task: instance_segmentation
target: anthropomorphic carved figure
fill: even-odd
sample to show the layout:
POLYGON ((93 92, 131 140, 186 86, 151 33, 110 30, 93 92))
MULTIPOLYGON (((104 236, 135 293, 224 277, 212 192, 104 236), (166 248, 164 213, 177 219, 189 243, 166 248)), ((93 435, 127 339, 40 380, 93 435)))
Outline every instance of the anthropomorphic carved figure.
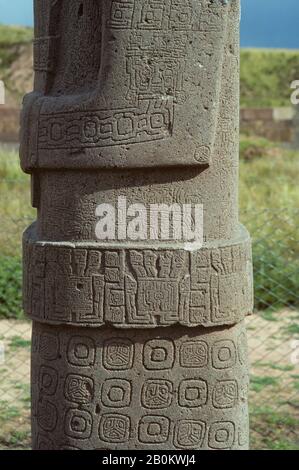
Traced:
MULTIPOLYGON (((32 202, 38 210, 37 221, 24 234, 24 309, 33 322, 32 371, 32 447, 36 450, 117 450, 152 449, 157 450, 248 449, 248 369, 244 317, 252 311, 252 274, 250 237, 238 218, 238 176, 239 0, 35 0, 34 91, 25 97, 22 115, 21 167, 32 176, 32 202), (144 204, 146 214, 151 214, 152 204, 167 213, 171 208, 197 204, 204 208, 203 247, 189 240, 161 237, 155 224, 147 230, 154 237, 144 240, 98 240, 96 229, 98 205, 117 207, 120 196, 131 205, 144 204)), ((169 218, 169 233, 175 233, 179 218, 169 218)))

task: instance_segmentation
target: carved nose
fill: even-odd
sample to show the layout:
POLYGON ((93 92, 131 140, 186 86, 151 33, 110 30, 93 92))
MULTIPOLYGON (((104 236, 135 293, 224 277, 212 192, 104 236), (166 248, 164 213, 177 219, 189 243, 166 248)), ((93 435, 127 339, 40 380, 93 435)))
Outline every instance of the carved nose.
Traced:
POLYGON ((82 93, 96 87, 101 61, 101 38, 102 34, 101 17, 101 2, 97 0, 71 0, 73 1, 65 0, 62 3, 58 31, 59 41, 60 43, 56 74, 51 92, 51 94, 59 94, 59 90, 63 89, 68 94, 75 94, 82 93))
POLYGON ((78 11, 78 16, 79 18, 83 16, 84 12, 84 5, 81 1, 78 11))

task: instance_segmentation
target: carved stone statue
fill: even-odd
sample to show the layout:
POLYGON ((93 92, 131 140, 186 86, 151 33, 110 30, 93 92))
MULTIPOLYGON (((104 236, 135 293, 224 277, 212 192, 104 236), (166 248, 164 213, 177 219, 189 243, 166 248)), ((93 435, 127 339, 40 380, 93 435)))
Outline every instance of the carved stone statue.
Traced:
POLYGON ((22 119, 21 163, 24 170, 32 175, 32 205, 38 209, 37 221, 24 234, 24 309, 33 322, 32 369, 32 424, 34 449, 248 449, 248 416, 247 403, 248 371, 244 317, 252 312, 252 274, 250 237, 238 220, 238 172, 239 0, 35 0, 35 91, 25 97, 22 119), (129 204, 202 204, 204 210, 203 247, 192 250, 185 242, 153 240, 98 240, 96 236, 97 208, 100 204, 117 205, 120 196, 129 204))

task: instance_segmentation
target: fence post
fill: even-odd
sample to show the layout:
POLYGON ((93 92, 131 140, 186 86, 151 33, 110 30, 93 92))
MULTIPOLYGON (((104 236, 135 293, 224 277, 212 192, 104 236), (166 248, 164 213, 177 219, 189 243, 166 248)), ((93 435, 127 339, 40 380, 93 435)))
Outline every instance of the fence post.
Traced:
MULTIPOLYGON (((35 1, 35 91, 25 98, 22 120, 21 160, 24 171, 32 173, 32 205, 38 209, 37 221, 24 234, 24 309, 33 322, 32 369, 32 428, 34 449, 248 449, 248 416, 247 403, 248 371, 244 317, 252 311, 252 274, 250 237, 238 221, 237 184, 238 175, 239 77, 239 0, 208 2, 204 1, 94 0, 59 2, 35 1), (115 241, 111 208, 118 207, 120 199, 128 205, 143 204, 146 216, 151 204, 177 208, 204 205, 203 245, 183 238, 161 240, 152 225, 145 236, 131 240, 123 226, 115 241), (99 227, 105 218, 111 239, 99 240, 99 227), (110 219, 104 217, 103 206, 110 214, 110 219)), ((176 221, 170 217, 172 229, 176 221)))

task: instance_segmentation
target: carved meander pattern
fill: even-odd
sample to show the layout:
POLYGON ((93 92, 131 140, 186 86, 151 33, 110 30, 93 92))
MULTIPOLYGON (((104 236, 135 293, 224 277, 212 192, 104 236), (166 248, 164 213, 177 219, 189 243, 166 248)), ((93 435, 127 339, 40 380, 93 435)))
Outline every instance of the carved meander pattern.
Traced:
MULTIPOLYGON (((230 5, 224 5, 222 1, 209 5, 201 5, 195 0, 124 0, 116 1, 112 0, 110 7, 106 4, 101 12, 102 18, 103 37, 112 38, 122 44, 119 48, 124 59, 120 59, 118 73, 124 77, 121 98, 121 104, 113 103, 110 107, 105 106, 106 97, 102 98, 103 103, 94 109, 64 112, 63 108, 57 112, 41 107, 38 127, 37 146, 39 150, 62 149, 84 149, 146 142, 164 139, 172 136, 177 107, 186 104, 190 83, 188 64, 195 62, 194 50, 198 51, 198 61, 203 69, 208 65, 208 73, 210 81, 221 65, 221 61, 218 48, 222 48, 225 41, 225 19, 230 5), (211 60, 206 64, 207 57, 200 52, 199 34, 204 42, 208 33, 211 41, 218 45, 215 50, 208 50, 211 60)), ((59 30, 56 35, 35 38, 35 70, 48 72, 55 75, 54 51, 59 47, 59 30)), ((207 135, 214 119, 209 115, 207 119, 210 123, 206 130, 207 135)), ((114 81, 114 76, 108 76, 103 80, 114 81)), ((210 151, 209 145, 203 144, 205 152, 210 151)), ((110 46, 111 41, 107 40, 106 48, 110 46)), ((204 159, 201 154, 194 159, 204 159)), ((216 100, 215 90, 211 91, 216 100)), ((110 51, 113 56, 115 47, 110 51)), ((198 144, 198 153, 202 153, 198 144)), ((98 50, 99 56, 104 53, 98 50)), ((206 164, 210 159, 206 156, 206 164)), ((114 90, 115 95, 120 92, 114 90)))
POLYGON ((245 406, 248 378, 244 368, 244 355, 246 351, 246 339, 243 323, 225 331, 221 331, 199 335, 186 336, 181 328, 170 338, 165 336, 165 331, 158 330, 153 339, 151 333, 137 332, 131 341, 123 333, 107 329, 100 335, 93 330, 75 329, 60 331, 55 327, 35 325, 34 330, 32 387, 34 391, 33 415, 34 421, 33 429, 35 449, 74 448, 92 449, 117 448, 149 448, 152 444, 158 448, 197 449, 220 449, 241 448, 247 445, 247 415, 245 406))
POLYGON ((40 321, 98 326, 105 324, 111 324, 117 327, 150 327, 180 324, 189 326, 204 325, 234 324, 252 311, 251 264, 251 252, 249 242, 216 249, 202 249, 193 253, 180 250, 134 250, 82 248, 71 248, 66 245, 37 244, 25 242, 24 250, 25 264, 24 289, 25 309, 27 314, 40 321))

